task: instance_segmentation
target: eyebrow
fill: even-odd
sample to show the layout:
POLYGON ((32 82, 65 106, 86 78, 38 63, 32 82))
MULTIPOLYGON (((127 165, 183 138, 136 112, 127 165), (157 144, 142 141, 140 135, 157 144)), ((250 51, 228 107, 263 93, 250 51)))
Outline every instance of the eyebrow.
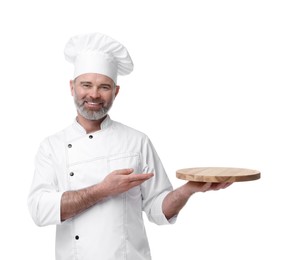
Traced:
MULTIPOLYGON (((92 85, 92 82, 88 81, 81 81, 80 83, 81 85, 85 84, 92 85)), ((111 88, 112 87, 111 84, 107 83, 102 83, 98 86, 107 86, 111 88)))
POLYGON ((80 84, 93 84, 91 82, 87 81, 81 81, 80 84))
POLYGON ((112 87, 111 84, 103 83, 101 83, 100 86, 107 86, 111 88, 112 87))

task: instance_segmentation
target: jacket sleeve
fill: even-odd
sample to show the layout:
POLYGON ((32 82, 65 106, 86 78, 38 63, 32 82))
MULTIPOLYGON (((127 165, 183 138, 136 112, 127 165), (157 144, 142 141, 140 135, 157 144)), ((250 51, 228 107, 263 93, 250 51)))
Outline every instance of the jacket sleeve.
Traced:
POLYGON ((167 194, 173 190, 173 188, 170 182, 163 166, 158 155, 151 142, 148 138, 147 138, 143 148, 142 158, 143 166, 143 173, 154 173, 154 177, 147 181, 142 184, 141 186, 143 202, 143 209, 146 213, 147 216, 150 221, 158 225, 171 224, 175 223, 177 215, 168 220, 167 221, 162 209, 162 205, 163 201, 167 194))
POLYGON ((59 191, 58 186, 58 182, 57 180, 55 166, 53 162, 52 154, 50 146, 47 138, 46 140, 42 142, 37 153, 35 160, 35 169, 32 183, 29 195, 28 196, 28 207, 31 215, 35 223, 39 226, 45 226, 53 224, 61 224, 60 213, 60 209, 61 197, 63 192, 59 191))

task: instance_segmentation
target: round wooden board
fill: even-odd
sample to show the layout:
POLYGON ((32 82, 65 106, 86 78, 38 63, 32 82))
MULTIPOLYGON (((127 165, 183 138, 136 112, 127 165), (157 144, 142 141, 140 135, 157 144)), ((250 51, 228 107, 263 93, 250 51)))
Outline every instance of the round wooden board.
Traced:
POLYGON ((176 174, 177 178, 190 181, 203 182, 236 182, 249 181, 256 180, 260 178, 260 172, 256 170, 239 168, 219 167, 199 167, 197 168, 189 168, 177 170, 176 174))

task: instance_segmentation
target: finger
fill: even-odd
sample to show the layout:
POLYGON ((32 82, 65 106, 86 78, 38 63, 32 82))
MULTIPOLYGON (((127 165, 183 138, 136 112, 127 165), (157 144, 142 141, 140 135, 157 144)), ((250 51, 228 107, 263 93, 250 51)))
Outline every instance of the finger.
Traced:
POLYGON ((202 191, 204 192, 210 190, 212 186, 212 183, 207 182, 203 184, 202 187, 202 191))
POLYGON ((155 175, 152 173, 144 173, 142 174, 133 174, 129 176, 128 175, 128 180, 131 182, 140 181, 142 182, 149 179, 155 175))
POLYGON ((188 181, 186 184, 192 192, 204 192, 210 189, 211 185, 211 183, 205 182, 188 181))
POLYGON ((215 190, 225 189, 226 188, 232 184, 230 183, 213 183, 212 189, 215 190))
POLYGON ((221 187, 225 184, 221 183, 212 183, 210 190, 217 190, 221 189, 221 187))
POLYGON ((129 168, 127 169, 119 169, 112 172, 112 174, 119 175, 127 175, 131 174, 134 170, 135 169, 129 168))
POLYGON ((140 180, 132 181, 129 183, 131 189, 132 188, 140 185, 149 179, 144 179, 140 180))
POLYGON ((228 187, 234 183, 224 183, 224 186, 221 188, 224 189, 228 187))

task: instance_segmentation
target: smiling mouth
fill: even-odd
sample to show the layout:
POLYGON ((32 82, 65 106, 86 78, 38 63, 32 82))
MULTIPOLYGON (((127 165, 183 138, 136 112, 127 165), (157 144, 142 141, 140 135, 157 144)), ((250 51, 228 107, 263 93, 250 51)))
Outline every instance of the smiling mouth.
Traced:
POLYGON ((92 109, 98 109, 102 108, 103 104, 103 102, 99 102, 85 101, 84 104, 88 107, 92 109))

